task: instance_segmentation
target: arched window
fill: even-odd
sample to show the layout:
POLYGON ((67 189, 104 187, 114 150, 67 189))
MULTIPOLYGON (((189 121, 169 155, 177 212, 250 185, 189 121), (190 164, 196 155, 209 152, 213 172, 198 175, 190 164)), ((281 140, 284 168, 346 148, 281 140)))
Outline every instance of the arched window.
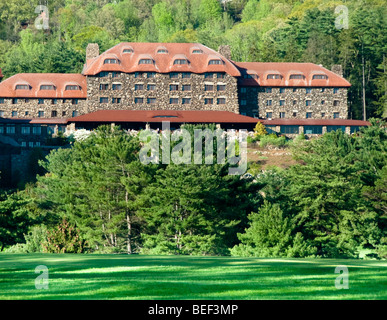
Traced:
POLYGON ((315 79, 324 80, 328 79, 327 75, 320 74, 316 74, 314 75, 313 75, 312 79, 315 80, 315 79))
POLYGON ((54 85, 41 85, 40 88, 40 90, 55 90, 55 89, 54 85))
POLYGON ((267 77, 267 79, 281 79, 281 75, 279 74, 268 74, 267 77))
POLYGON ((66 85, 65 90, 80 90, 80 86, 76 85, 66 85))
POLYGON ((122 53, 133 53, 134 51, 134 50, 130 48, 125 48, 127 49, 123 49, 122 53))
POLYGON ((104 62, 104 64, 117 64, 119 63, 117 59, 105 59, 104 62))
POLYGON ((223 63, 223 61, 219 59, 211 59, 210 61, 209 59, 208 65, 222 65, 223 63))
POLYGON ((184 59, 175 59, 174 61, 174 65, 184 65, 188 64, 188 60, 184 59))
POLYGON ((304 79, 304 75, 300 74, 291 74, 289 78, 289 79, 294 80, 300 80, 304 79))
POLYGON ((140 59, 138 63, 139 65, 142 64, 153 64, 153 60, 151 59, 140 59))
POLYGON ((16 85, 15 89, 18 90, 29 90, 30 88, 30 86, 26 84, 18 84, 20 85, 16 85))

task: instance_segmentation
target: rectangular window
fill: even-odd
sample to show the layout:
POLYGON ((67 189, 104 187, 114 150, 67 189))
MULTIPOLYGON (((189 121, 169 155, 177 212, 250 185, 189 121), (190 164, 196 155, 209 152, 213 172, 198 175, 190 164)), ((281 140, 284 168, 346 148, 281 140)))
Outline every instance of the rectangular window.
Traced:
POLYGON ((306 88, 306 94, 310 94, 311 92, 311 88, 306 88))
POLYGON ((333 91, 334 94, 337 94, 339 92, 339 88, 334 88, 333 91))
POLYGON ((77 117, 78 116, 78 112, 79 111, 75 110, 73 111, 72 112, 72 117, 77 117))
POLYGON ((35 126, 33 128, 33 134, 37 135, 41 135, 41 127, 35 126))
POLYGON ((225 73, 217 73, 217 78, 221 79, 225 78, 225 73))
POLYGON ((241 99, 241 105, 243 106, 247 105, 247 100, 245 99, 241 99))
POLYGON ((147 103, 150 104, 156 104, 156 98, 147 98, 147 103))
POLYGON ((38 100, 38 104, 44 104, 44 99, 39 98, 38 100))
POLYGON ((115 78, 120 76, 121 74, 121 72, 112 72, 112 78, 115 78))
POLYGON ((52 99, 51 104, 55 105, 56 104, 58 103, 58 99, 52 99))
POLYGON ((293 114, 293 117, 295 117, 297 116, 297 112, 293 112, 292 116, 293 114))
POLYGON ((226 98, 218 98, 217 100, 217 104, 226 104, 226 98))
POLYGON ((297 92, 297 88, 293 88, 293 92, 297 92))
POLYGON ((156 77, 156 73, 154 72, 148 72, 147 74, 147 78, 155 78, 156 77))
POLYGON ((267 100, 266 102, 266 106, 271 106, 272 104, 272 100, 267 100))
POLYGON ((112 90, 121 90, 122 88, 122 84, 112 84, 112 90))
POLYGON ((246 93, 247 92, 247 88, 246 87, 242 87, 241 89, 241 93, 246 93))
POLYGON ((299 126, 291 125, 282 125, 280 129, 280 133, 285 134, 298 134, 299 132, 299 126))
POLYGON ((57 111, 56 110, 52 110, 51 113, 51 117, 55 118, 56 116, 57 118, 57 111))
POLYGON ((136 104, 143 104, 144 102, 144 98, 142 97, 135 97, 134 100, 136 104))
POLYGON ((30 127, 21 127, 21 134, 28 135, 31 133, 30 127))
POLYGON ((173 84, 171 85, 170 86, 170 91, 178 91, 178 85, 173 84))
POLYGON ((12 117, 17 117, 18 116, 18 112, 16 111, 12 111, 12 117))
POLYGON ((72 99, 72 103, 73 105, 77 105, 78 103, 78 99, 72 99))
POLYGON ((182 91, 191 91, 191 85, 189 84, 184 84, 186 85, 182 85, 182 91))
POLYGON ((209 78, 213 78, 214 74, 212 73, 205 73, 204 76, 204 78, 208 79, 209 78))
POLYGON ((4 104, 5 102, 4 98, 0 98, 0 104, 4 104))
POLYGON ((15 126, 7 126, 6 129, 6 133, 9 134, 15 134, 16 130, 15 132, 15 126))
POLYGON ((266 114, 266 118, 269 119, 273 118, 272 117, 272 112, 267 112, 266 114))
POLYGON ((144 85, 142 84, 135 84, 135 91, 144 90, 144 85))
POLYGON ((151 91, 156 90, 156 85, 154 84, 148 84, 147 87, 148 91, 151 91))
POLYGON ((280 100, 279 103, 280 106, 284 106, 285 104, 285 100, 280 100))
POLYGON ((279 89, 280 93, 285 93, 285 88, 281 88, 279 89))
POLYGON ((100 72, 99 75, 99 77, 107 77, 109 74, 109 72, 100 72))
POLYGON ((322 100, 321 103, 321 105, 324 105, 325 104, 325 100, 322 100))
POLYGON ((333 118, 336 119, 340 118, 339 117, 339 112, 334 112, 333 114, 333 118))
POLYGON ((322 112, 321 115, 322 118, 326 117, 325 116, 325 112, 322 112))
POLYGON ((13 98, 12 100, 12 104, 18 104, 18 99, 17 98, 13 98))
POLYGON ((182 74, 182 78, 191 78, 191 73, 187 72, 183 72, 182 74))
POLYGON ((272 93, 272 88, 265 88, 265 92, 268 93, 272 93))
POLYGON ((312 118, 312 112, 306 112, 306 117, 307 119, 312 118))
POLYGON ((170 102, 168 103, 173 104, 178 104, 178 98, 170 98, 170 102))
POLYGON ((312 105, 312 101, 310 100, 306 100, 306 106, 311 106, 312 105))
POLYGON ((108 97, 100 97, 100 103, 108 103, 109 100, 108 97))
POLYGON ((345 132, 345 126, 327 126, 327 132, 335 131, 340 130, 344 132, 345 132))
POLYGON ((322 93, 325 92, 325 88, 321 88, 321 91, 322 93))
POLYGON ((169 75, 171 79, 175 79, 178 78, 178 73, 174 72, 170 73, 169 75))
POLYGON ((205 91, 213 91, 214 87, 213 85, 205 84, 204 92, 205 91))
POLYGON ((217 85, 217 91, 225 91, 226 89, 226 85, 217 85))
POLYGON ((182 104, 191 104, 191 98, 182 98, 182 104))
POLYGON ((99 89, 100 90, 108 90, 108 84, 100 84, 99 89))
POLYGON ((204 100, 205 104, 213 104, 213 98, 205 98, 204 100))
POLYGON ((38 147, 42 146, 41 145, 41 143, 39 142, 35 142, 35 146, 38 147))
POLYGON ((25 147, 24 148, 26 147, 26 142, 24 141, 21 142, 21 147, 25 147))
POLYGON ((142 72, 135 72, 134 77, 137 78, 142 78, 143 74, 142 72))
POLYGON ((112 98, 112 103, 117 103, 117 104, 121 103, 121 98, 112 98))
POLYGON ((304 133, 307 134, 322 134, 322 126, 304 126, 304 133))
POLYGON ((280 118, 285 118, 286 115, 285 112, 280 112, 280 118))
POLYGON ((2 110, 0 110, 0 117, 4 117, 5 112, 2 110))
POLYGON ((34 143, 33 142, 29 142, 28 144, 30 148, 33 148, 34 147, 34 143))
POLYGON ((339 106, 340 102, 338 100, 334 100, 333 105, 335 106, 339 106))

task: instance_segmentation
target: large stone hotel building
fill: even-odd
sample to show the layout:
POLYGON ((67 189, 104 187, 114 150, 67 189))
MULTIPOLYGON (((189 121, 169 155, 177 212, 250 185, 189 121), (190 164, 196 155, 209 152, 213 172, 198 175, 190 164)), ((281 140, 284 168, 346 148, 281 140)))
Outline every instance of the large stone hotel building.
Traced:
POLYGON ((17 74, 0 83, 0 117, 9 118, 72 118, 100 110, 150 110, 225 111, 261 119, 348 119, 347 89, 351 85, 342 76, 340 69, 332 71, 311 63, 281 63, 235 62, 223 55, 203 45, 194 43, 121 43, 101 54, 97 44, 88 44, 86 62, 81 74, 17 74))

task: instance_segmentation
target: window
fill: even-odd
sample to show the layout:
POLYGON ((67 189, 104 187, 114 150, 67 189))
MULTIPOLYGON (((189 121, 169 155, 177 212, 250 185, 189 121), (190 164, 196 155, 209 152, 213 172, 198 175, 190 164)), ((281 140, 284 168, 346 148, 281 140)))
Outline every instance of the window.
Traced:
POLYGON ((172 104, 178 104, 178 98, 170 98, 170 99, 169 103, 172 104))
POLYGON ((333 105, 335 106, 339 106, 340 102, 338 100, 334 100, 333 105))
POLYGON ((344 132, 345 132, 345 126, 327 126, 327 132, 335 131, 340 130, 344 132))
POLYGON ((204 92, 205 91, 213 91, 214 87, 214 86, 209 84, 205 84, 204 92))
POLYGON ((134 52, 133 49, 129 48, 125 49, 124 48, 123 53, 133 53, 134 52))
POLYGON ((218 79, 222 79, 225 78, 225 73, 217 73, 217 77, 218 79))
POLYGON ((142 84, 135 84, 135 91, 144 90, 144 85, 142 84))
POLYGON ((209 60, 208 65, 222 65, 223 63, 223 61, 219 59, 211 59, 213 60, 209 60))
POLYGON ((18 116, 18 112, 16 111, 12 111, 12 117, 17 117, 18 116))
POLYGON ((324 105, 325 104, 325 100, 322 100, 321 103, 321 105, 324 105))
POLYGON ((272 104, 272 100, 266 100, 266 106, 271 106, 272 104))
POLYGON ((293 92, 297 92, 297 88, 293 88, 293 92))
POLYGON ((66 111, 62 111, 62 117, 66 116, 66 111))
POLYGON ((267 119, 271 119, 272 117, 272 112, 266 112, 266 117, 267 119))
POLYGON ((321 88, 321 93, 325 92, 325 88, 321 88))
POLYGON ((292 116, 295 117, 297 116, 297 112, 293 111, 292 116))
POLYGON ((338 88, 334 88, 333 91, 334 94, 336 94, 340 91, 339 90, 338 88))
POLYGON ((151 59, 140 59, 138 63, 139 65, 142 64, 153 64, 153 60, 151 59))
POLYGON ((57 111, 56 110, 52 110, 51 113, 51 117, 55 118, 56 116, 57 118, 57 111))
POLYGON ((154 72, 149 72, 145 75, 147 75, 147 78, 155 78, 156 77, 156 73, 154 72))
POLYGON ((30 101, 31 100, 27 98, 23 101, 26 103, 29 103, 30 101))
POLYGON ((214 76, 214 74, 212 73, 205 73, 204 76, 204 78, 213 78, 214 76))
POLYGON ((286 114, 285 112, 280 112, 279 117, 281 118, 285 118, 286 114))
POLYGON ((199 49, 195 49, 191 52, 194 54, 199 54, 203 53, 203 51, 199 49))
POLYGON ((15 126, 7 126, 6 129, 6 133, 9 134, 15 134, 16 130, 15 132, 15 126))
POLYGON ((109 72, 106 72, 104 71, 99 73, 99 77, 107 77, 109 74, 109 72))
POLYGON ((100 97, 100 103, 108 103, 108 98, 106 97, 100 97))
POLYGON ((299 126, 291 125, 282 125, 280 129, 280 133, 285 134, 298 134, 299 132, 299 126))
POLYGON ((247 100, 245 99, 241 99, 241 105, 243 106, 247 105, 247 100))
POLYGON ((317 79, 322 80, 320 79, 324 80, 328 78, 326 75, 316 74, 317 75, 313 75, 312 79, 314 80, 317 79))
POLYGON ((63 99, 63 103, 66 103, 66 99, 63 99))
POLYGON ((169 74, 170 78, 175 79, 173 78, 178 78, 178 73, 173 72, 169 74))
POLYGON ((108 84, 100 84, 99 88, 100 92, 102 90, 108 90, 108 84))
POLYGON ((72 117, 77 117, 78 116, 78 112, 79 111, 75 110, 73 111, 72 112, 72 117))
POLYGON ((160 49, 156 52, 159 53, 167 53, 169 52, 165 49, 160 49))
POLYGON ((302 79, 300 80, 304 79, 304 76, 300 74, 291 74, 289 78, 291 80, 297 80, 302 79))
POLYGON ((41 143, 39 142, 35 142, 35 147, 40 147, 41 143))
POLYGON ((21 127, 21 134, 28 135, 31 133, 31 128, 29 127, 21 127))
POLYGON ((78 99, 72 99, 72 103, 73 105, 77 105, 78 103, 78 99))
POLYGON ((80 90, 80 86, 76 85, 67 85, 65 88, 65 90, 80 90))
POLYGON ((241 93, 246 93, 247 92, 247 88, 246 87, 242 87, 241 89, 241 93))
POLYGON ((37 126, 34 126, 33 129, 33 134, 37 135, 41 135, 41 127, 37 126))
POLYGON ((56 104, 58 103, 58 99, 52 99, 51 104, 55 105, 56 104))
POLYGON ((267 77, 267 79, 281 79, 281 75, 277 74, 268 74, 267 77))
POLYGON ((226 98, 217 98, 217 104, 226 104, 226 98))
POLYGON ((340 118, 339 117, 339 112, 334 112, 333 114, 333 118, 336 119, 340 118))
POLYGON ((306 100, 306 106, 311 106, 312 102, 311 100, 306 100))
POLYGON ((112 103, 116 103, 117 104, 121 103, 121 98, 112 98, 112 103))
POLYGON ((204 101, 205 104, 213 104, 213 98, 205 98, 204 101))
POLYGON ((306 119, 312 118, 312 112, 306 112, 306 119))
POLYGON ((191 104, 191 98, 182 98, 182 104, 191 104))
POLYGON ((304 126, 304 133, 307 134, 322 134, 322 126, 304 126))
POLYGON ((120 76, 121 74, 121 72, 112 72, 112 78, 115 78, 120 76))
POLYGON ((176 65, 184 65, 188 64, 188 60, 184 59, 175 59, 173 64, 176 65))
POLYGON ((26 147, 26 142, 24 141, 21 142, 21 147, 25 147, 24 148, 26 147))
POLYGON ((38 100, 38 104, 44 104, 44 99, 39 98, 38 100))
POLYGON ((311 88, 306 88, 306 94, 310 94, 311 92, 311 88))
POLYGON ((33 142, 29 142, 28 144, 30 148, 33 148, 34 147, 34 143, 33 142))
POLYGON ((280 106, 284 106, 285 104, 285 100, 280 100, 279 103, 280 106))
POLYGON ((150 104, 156 104, 156 98, 147 98, 147 103, 150 104))
POLYGON ((38 116, 39 118, 44 117, 44 111, 38 111, 38 116))
POLYGON ((191 85, 189 84, 184 84, 186 85, 182 85, 182 91, 191 91, 191 85))
POLYGON ((265 92, 268 93, 272 93, 272 88, 265 88, 265 92))
POLYGON ((135 97, 134 99, 136 104, 143 104, 144 102, 144 98, 142 97, 135 97))
POLYGON ((17 98, 13 98, 12 100, 12 104, 18 104, 18 99, 17 98))
POLYGON ((225 91, 226 89, 226 85, 217 85, 217 91, 225 91))
POLYGON ((183 72, 182 74, 182 78, 191 78, 191 73, 187 72, 183 72))
POLYGON ((121 90, 122 88, 122 84, 112 84, 112 90, 121 90))
POLYGON ((55 87, 52 85, 41 85, 40 88, 40 90, 55 90, 55 87))
POLYGON ((28 85, 16 85, 15 89, 18 90, 29 90, 30 88, 30 86, 28 85))
POLYGON ((143 74, 142 72, 135 72, 134 77, 137 78, 142 78, 143 74))
POLYGON ((118 60, 116 59, 105 59, 104 62, 104 64, 118 64, 118 60))
POLYGON ((322 118, 326 117, 325 116, 325 112, 322 112, 321 115, 322 118))
POLYGON ((0 117, 4 117, 5 112, 2 110, 0 110, 0 117))
POLYGON ((2 126, 0 126, 0 134, 4 134, 4 127, 2 126))
POLYGON ((4 98, 0 98, 0 104, 4 104, 5 103, 5 99, 4 98))
POLYGON ((171 85, 170 86, 170 91, 178 91, 178 85, 173 84, 171 85))
POLYGON ((285 93, 285 88, 280 88, 279 91, 281 93, 285 93))
POLYGON ((156 90, 156 85, 154 84, 148 84, 147 87, 148 90, 151 91, 156 90))

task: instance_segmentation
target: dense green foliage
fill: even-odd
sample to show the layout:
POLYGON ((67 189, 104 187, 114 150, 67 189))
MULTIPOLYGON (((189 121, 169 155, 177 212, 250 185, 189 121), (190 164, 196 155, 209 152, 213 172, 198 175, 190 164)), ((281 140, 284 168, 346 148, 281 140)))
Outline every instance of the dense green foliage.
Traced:
POLYGON ((352 118, 361 119, 363 114, 363 74, 365 87, 365 99, 368 116, 382 115, 384 109, 386 113, 386 72, 387 14, 384 0, 357 0, 353 1, 327 0, 238 0, 228 1, 223 4, 217 0, 98 0, 45 0, 38 2, 49 7, 49 30, 37 29, 34 24, 38 16, 34 9, 38 3, 27 0, 8 0, 0 2, 0 65, 6 77, 23 72, 81 72, 84 63, 86 46, 90 42, 98 42, 102 52, 122 41, 137 42, 199 42, 216 50, 221 45, 227 44, 231 46, 232 60, 237 61, 263 61, 312 62, 330 69, 333 64, 341 64, 346 78, 352 83, 349 98, 352 118), (341 5, 348 7, 348 29, 345 24, 335 27, 335 22, 346 22, 342 17, 345 11, 334 12, 341 5))

